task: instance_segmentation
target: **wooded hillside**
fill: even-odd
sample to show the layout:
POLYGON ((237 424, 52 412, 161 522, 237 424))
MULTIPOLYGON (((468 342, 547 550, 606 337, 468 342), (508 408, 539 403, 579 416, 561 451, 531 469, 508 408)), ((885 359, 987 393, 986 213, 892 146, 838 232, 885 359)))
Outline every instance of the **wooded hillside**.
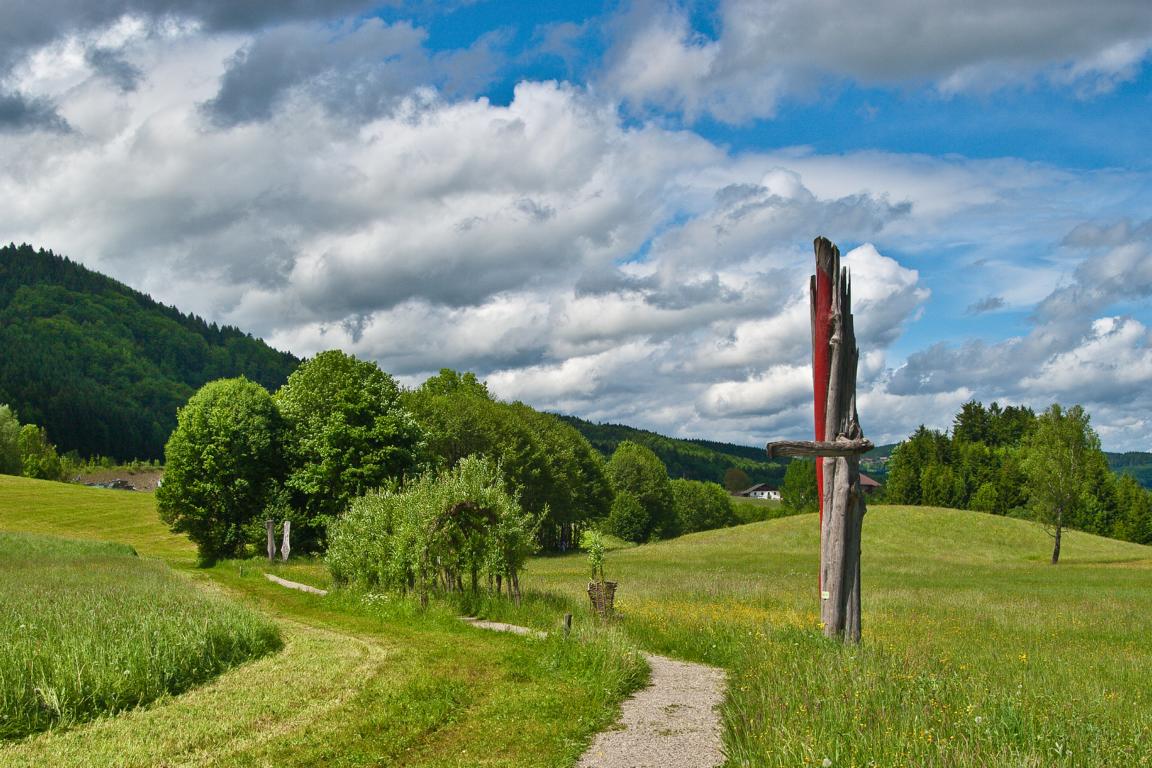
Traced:
POLYGON ((84 456, 99 454, 119 459, 162 459, 164 444, 175 425, 176 411, 201 384, 216 378, 243 375, 269 388, 277 388, 299 362, 293 355, 278 351, 234 327, 221 327, 155 301, 148 296, 56 254, 26 245, 0 247, 0 401, 11 406, 23 422, 42 425, 61 452, 75 451, 84 456))
POLYGON ((610 456, 621 442, 628 440, 648 447, 662 460, 672 478, 682 478, 723 484, 726 471, 732 468, 743 470, 753 483, 771 483, 778 486, 782 482, 787 462, 769 462, 762 448, 709 441, 671 438, 649 431, 617 424, 597 424, 572 416, 560 416, 563 420, 575 427, 605 457, 610 456))

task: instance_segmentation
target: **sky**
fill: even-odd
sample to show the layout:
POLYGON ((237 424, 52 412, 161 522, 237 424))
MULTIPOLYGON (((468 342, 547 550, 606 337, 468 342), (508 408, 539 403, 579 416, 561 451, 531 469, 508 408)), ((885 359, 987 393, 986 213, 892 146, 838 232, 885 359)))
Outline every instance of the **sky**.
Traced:
POLYGON ((335 347, 371 360, 411 387, 443 367, 476 371, 497 396, 589 419, 750 445, 812 436, 808 284, 816 235, 836 241, 852 274, 860 362, 858 400, 864 433, 878 444, 900 440, 921 424, 946 430, 962 402, 1085 405, 1106 450, 1152 450, 1152 10, 1146 0, 875 0, 723 0, 713 3, 286 0, 0 0, 0 240, 48 248, 208 320, 235 325, 301 357, 335 347))

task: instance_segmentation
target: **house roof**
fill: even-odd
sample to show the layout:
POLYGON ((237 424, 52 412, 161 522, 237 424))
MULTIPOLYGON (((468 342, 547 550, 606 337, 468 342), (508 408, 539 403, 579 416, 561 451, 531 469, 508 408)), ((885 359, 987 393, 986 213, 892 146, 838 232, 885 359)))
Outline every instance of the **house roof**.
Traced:
POLYGON ((754 492, 761 491, 773 491, 778 489, 776 487, 767 483, 759 483, 739 492, 738 495, 747 496, 754 492))
POLYGON ((880 483, 861 472, 859 476, 861 488, 877 488, 882 487, 880 483))

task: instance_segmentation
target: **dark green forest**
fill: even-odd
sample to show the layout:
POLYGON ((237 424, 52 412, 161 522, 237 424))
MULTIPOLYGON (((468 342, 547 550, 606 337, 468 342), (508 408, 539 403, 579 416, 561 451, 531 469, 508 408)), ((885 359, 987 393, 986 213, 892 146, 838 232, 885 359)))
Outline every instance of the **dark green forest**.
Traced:
POLYGON ((725 473, 732 468, 743 470, 752 483, 770 483, 778 486, 783 480, 787 462, 772 462, 767 460, 764 449, 703 440, 690 440, 671 438, 652 432, 617 424, 597 424, 572 416, 559 417, 579 431, 605 457, 611 456, 621 442, 629 441, 645 446, 654 452, 665 465, 671 477, 718 483, 724 483, 725 473))
POLYGON ((146 295, 50 251, 11 244, 0 249, 0 402, 11 406, 22 422, 41 425, 61 452, 75 451, 82 456, 102 455, 121 460, 163 458, 164 445, 176 424, 176 412, 202 384, 217 378, 243 375, 271 390, 281 385, 300 361, 233 327, 216 325, 155 301, 146 295))

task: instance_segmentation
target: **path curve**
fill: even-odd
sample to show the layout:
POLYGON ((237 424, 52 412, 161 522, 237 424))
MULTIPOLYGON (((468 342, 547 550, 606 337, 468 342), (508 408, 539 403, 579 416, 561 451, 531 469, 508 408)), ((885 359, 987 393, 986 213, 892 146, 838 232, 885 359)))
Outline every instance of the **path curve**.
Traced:
MULTIPOLYGON (((720 668, 645 654, 652 671, 649 685, 622 703, 620 720, 614 728, 598 733, 577 764, 577 768, 713 768, 725 762, 718 709, 723 701, 727 683, 726 672, 720 668)), ((545 633, 520 626, 465 617, 464 621, 481 628, 544 638, 545 633)))
POLYGON ((269 573, 263 573, 268 580, 285 587, 323 596, 328 594, 327 590, 322 589, 305 584, 284 579, 269 573))

